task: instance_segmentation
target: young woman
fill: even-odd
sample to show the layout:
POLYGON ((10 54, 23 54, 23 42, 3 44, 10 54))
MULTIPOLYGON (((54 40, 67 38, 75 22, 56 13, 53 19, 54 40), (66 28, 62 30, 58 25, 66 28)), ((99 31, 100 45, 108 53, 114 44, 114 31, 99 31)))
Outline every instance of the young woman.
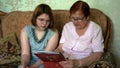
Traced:
POLYGON ((33 14, 31 22, 32 22, 32 25, 25 26, 21 31, 21 39, 20 37, 21 41, 21 65, 18 67, 23 68, 28 68, 32 67, 37 68, 44 68, 43 62, 36 56, 33 54, 38 52, 41 51, 52 51, 56 48, 58 41, 58 33, 56 29, 54 28, 53 27, 54 23, 52 11, 50 7, 48 5, 44 4, 41 4, 37 6, 34 11, 33 14))

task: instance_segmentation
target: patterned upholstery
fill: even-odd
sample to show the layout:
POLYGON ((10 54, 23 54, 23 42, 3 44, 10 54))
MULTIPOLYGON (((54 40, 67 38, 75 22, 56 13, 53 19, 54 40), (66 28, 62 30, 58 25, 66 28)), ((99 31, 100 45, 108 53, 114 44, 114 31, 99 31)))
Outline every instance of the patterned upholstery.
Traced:
MULTIPOLYGON (((0 36, 3 36, 3 37, 10 34, 11 32, 15 32, 16 33, 19 40, 19 34, 20 34, 20 30, 26 25, 27 25, 31 23, 32 12, 33 13, 32 11, 14 11, 6 14, 6 13, 0 12, 0 14, 2 14, 0 15, 0 19, 1 19, 1 24, 0 24, 0 33, 1 35, 0 36), (2 16, 1 15, 2 15, 2 16)), ((108 21, 108 19, 104 13, 102 13, 100 10, 95 9, 91 8, 90 12, 91 12, 90 19, 92 20, 98 24, 102 27, 102 30, 103 30, 103 35, 105 40, 104 43, 105 44, 105 50, 107 51, 109 45, 109 40, 111 35, 111 23, 108 21)), ((61 32, 64 24, 67 23, 69 21, 69 11, 68 10, 53 10, 53 14, 54 14, 55 26, 58 30, 61 35, 61 32)), ((92 65, 92 67, 96 67, 96 65, 98 66, 101 65, 101 63, 103 63, 103 61, 105 58, 101 60, 100 62, 97 62, 99 65, 96 64, 96 63, 94 65, 92 65)), ((108 54, 107 53, 109 53, 109 52, 106 52, 103 57, 106 55, 107 55, 108 57, 114 58, 113 57, 111 57, 112 54, 110 53, 110 56, 108 56, 108 54)), ((105 60, 105 63, 107 64, 106 61, 110 62, 111 61, 105 60)), ((111 60, 110 58, 109 60, 111 60)), ((113 63, 111 63, 113 65, 113 63)), ((105 68, 104 66, 103 68, 105 68)), ((99 68, 99 67, 98 67, 99 68)), ((107 68, 107 67, 106 68, 107 68)))
MULTIPOLYGON (((5 68, 3 66, 6 66, 7 65, 8 66, 8 63, 9 65, 13 65, 13 63, 16 64, 20 63, 20 45, 18 44, 18 41, 16 37, 15 33, 11 33, 11 34, 9 34, 9 35, 3 38, 0 38, 0 67, 2 65, 3 68, 5 68), (12 62, 13 62, 13 63, 12 62), (15 63, 14 62, 15 62, 15 63)), ((12 67, 14 67, 12 66, 12 67)), ((10 66, 9 67, 10 67, 10 66)), ((1 67, 0 68, 1 68, 1 67)))

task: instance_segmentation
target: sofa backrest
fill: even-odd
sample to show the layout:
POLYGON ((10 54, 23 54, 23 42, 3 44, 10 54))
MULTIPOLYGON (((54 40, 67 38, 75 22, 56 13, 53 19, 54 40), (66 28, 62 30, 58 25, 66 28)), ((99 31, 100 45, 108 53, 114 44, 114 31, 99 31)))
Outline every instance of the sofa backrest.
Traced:
MULTIPOLYGON (((34 12, 30 11, 12 11, 14 12, 7 13, 3 18, 3 15, 1 21, 2 33, 3 37, 11 33, 11 32, 15 32, 16 33, 18 38, 20 37, 20 30, 26 25, 31 24, 31 20, 32 14, 34 12)), ((107 26, 108 22, 107 24, 107 19, 106 15, 105 15, 100 11, 96 9, 92 9, 91 7, 90 12, 91 12, 90 19, 97 23, 98 24, 102 27, 103 33, 104 38, 106 38, 106 37, 108 30, 107 26)), ((67 10, 53 10, 53 11, 54 16, 55 24, 56 27, 61 34, 62 30, 62 29, 65 23, 67 23, 69 20, 69 11, 67 10)), ((107 46, 108 42, 107 44, 105 39, 105 47, 107 47, 107 46)))

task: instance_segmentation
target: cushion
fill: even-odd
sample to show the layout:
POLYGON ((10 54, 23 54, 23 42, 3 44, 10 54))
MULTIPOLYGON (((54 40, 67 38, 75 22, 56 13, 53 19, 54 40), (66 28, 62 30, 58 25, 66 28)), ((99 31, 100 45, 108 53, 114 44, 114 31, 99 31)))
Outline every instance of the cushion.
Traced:
POLYGON ((0 50, 1 48, 0 53, 0 65, 3 65, 15 62, 20 62, 20 47, 17 40, 15 33, 12 33, 7 36, 3 38, 0 38, 0 50))
POLYGON ((89 68, 116 68, 116 65, 114 57, 112 53, 108 51, 104 53, 102 58, 101 59, 101 60, 96 63, 91 65, 89 68))

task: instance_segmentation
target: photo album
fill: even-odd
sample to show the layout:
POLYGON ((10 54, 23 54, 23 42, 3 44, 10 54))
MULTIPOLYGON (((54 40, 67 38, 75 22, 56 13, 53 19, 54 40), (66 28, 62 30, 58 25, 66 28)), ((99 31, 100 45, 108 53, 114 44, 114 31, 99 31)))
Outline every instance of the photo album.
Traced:
POLYGON ((43 62, 58 62, 66 60, 65 59, 65 57, 59 52, 55 52, 45 51, 41 51, 37 53, 35 53, 36 56, 40 58, 43 62))

